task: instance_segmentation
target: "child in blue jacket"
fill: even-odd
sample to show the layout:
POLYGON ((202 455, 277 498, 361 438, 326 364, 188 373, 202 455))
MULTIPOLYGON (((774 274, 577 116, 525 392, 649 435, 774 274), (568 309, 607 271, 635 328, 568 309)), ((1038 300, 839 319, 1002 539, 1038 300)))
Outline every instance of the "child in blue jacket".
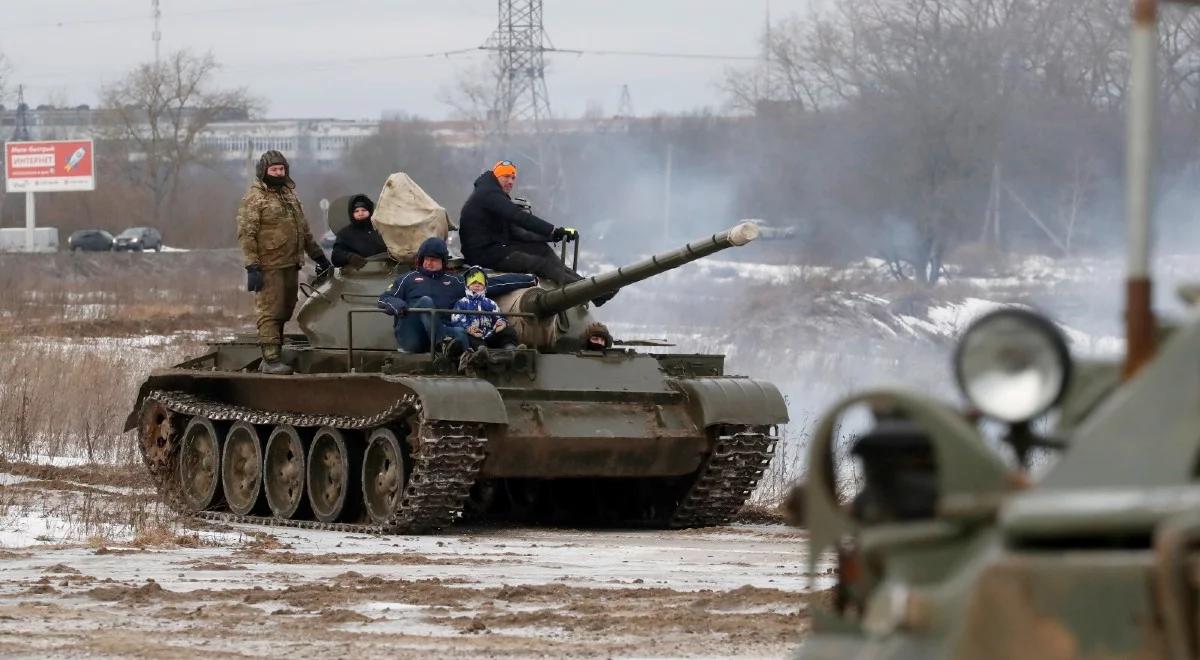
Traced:
POLYGON ((454 313, 451 317, 451 323, 466 332, 470 343, 470 349, 485 346, 489 348, 512 349, 518 347, 518 337, 515 331, 509 326, 506 317, 499 315, 472 314, 469 312, 499 312, 499 306, 487 296, 487 277, 483 270, 477 267, 472 267, 465 272, 466 295, 456 302, 453 309, 463 313, 454 313))

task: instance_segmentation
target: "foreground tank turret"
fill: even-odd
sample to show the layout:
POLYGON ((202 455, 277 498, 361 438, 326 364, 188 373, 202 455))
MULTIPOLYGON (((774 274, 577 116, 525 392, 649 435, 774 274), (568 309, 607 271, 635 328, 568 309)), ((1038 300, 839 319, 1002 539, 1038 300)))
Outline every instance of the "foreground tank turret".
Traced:
MULTIPOLYGON (((519 290, 496 297, 499 307, 508 315, 524 344, 545 351, 556 350, 559 339, 568 338, 562 350, 580 349, 583 335, 589 326, 598 322, 589 301, 723 250, 746 245, 758 237, 758 226, 744 222, 726 231, 626 266, 562 286, 548 280, 533 288, 519 290)), ((358 271, 340 271, 337 276, 313 289, 298 315, 298 321, 309 343, 314 347, 392 350, 395 346, 390 317, 378 313, 375 304, 378 294, 390 285, 399 269, 389 259, 374 260, 358 271)))
POLYGON ((580 347, 589 327, 597 323, 587 303, 597 297, 616 292, 621 288, 663 273, 722 250, 746 245, 758 237, 758 227, 749 223, 744 223, 710 237, 611 271, 601 273, 564 286, 541 286, 508 294, 497 301, 501 308, 509 313, 526 314, 531 316, 514 316, 514 326, 521 338, 527 345, 551 349, 566 337, 566 347, 580 347))
POLYGON ((304 336, 288 336, 283 357, 298 373, 287 377, 256 374, 257 348, 251 338, 213 345, 207 354, 152 374, 142 386, 128 427, 137 428, 143 456, 165 499, 182 512, 208 518, 379 532, 427 532, 449 525, 464 516, 492 519, 686 527, 724 523, 745 503, 772 456, 778 426, 787 420, 785 401, 770 383, 725 374, 723 355, 641 353, 624 347, 585 351, 584 334, 598 323, 587 300, 755 238, 755 227, 744 225, 638 263, 561 287, 548 282, 499 299, 528 348, 489 352, 487 359, 464 367, 429 355, 396 352, 390 319, 375 308, 375 299, 405 267, 381 256, 357 271, 342 270, 303 290, 307 297, 297 317, 304 336))
POLYGON ((1000 310, 977 320, 959 340, 954 367, 968 410, 904 389, 879 390, 854 396, 836 405, 819 424, 810 446, 808 483, 791 500, 808 528, 808 560, 815 576, 822 560, 837 564, 829 598, 814 598, 811 633, 797 656, 804 660, 913 660, 938 659, 1195 658, 1200 656, 1200 513, 1200 319, 1194 311, 1200 299, 1195 286, 1181 290, 1190 316, 1175 328, 1159 327, 1151 311, 1149 232, 1153 143, 1157 1, 1134 1, 1128 159, 1129 258, 1125 305, 1126 353, 1123 360, 1072 360, 1060 329, 1043 316, 1021 309, 1000 310), (852 484, 837 474, 839 419, 857 407, 875 418, 870 431, 847 439, 850 459, 860 464, 863 480, 853 497, 840 497, 852 484), (1008 442, 1005 449, 985 439, 984 428, 1008 442), (1041 471, 1028 469, 1038 453, 1041 471))

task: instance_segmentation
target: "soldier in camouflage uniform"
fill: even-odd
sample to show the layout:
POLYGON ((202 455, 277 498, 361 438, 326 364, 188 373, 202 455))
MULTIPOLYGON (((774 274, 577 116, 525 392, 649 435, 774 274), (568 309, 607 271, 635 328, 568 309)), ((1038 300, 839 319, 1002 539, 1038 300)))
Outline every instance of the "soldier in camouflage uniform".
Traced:
POLYGON ((256 293, 255 303, 259 341, 263 356, 260 371, 273 374, 291 374, 293 369, 281 361, 282 332, 284 324, 291 318, 296 304, 299 274, 305 252, 316 262, 318 275, 332 266, 313 237, 296 194, 286 159, 279 151, 271 150, 261 155, 256 168, 257 180, 241 200, 237 216, 237 235, 244 257, 247 274, 247 290, 256 293))

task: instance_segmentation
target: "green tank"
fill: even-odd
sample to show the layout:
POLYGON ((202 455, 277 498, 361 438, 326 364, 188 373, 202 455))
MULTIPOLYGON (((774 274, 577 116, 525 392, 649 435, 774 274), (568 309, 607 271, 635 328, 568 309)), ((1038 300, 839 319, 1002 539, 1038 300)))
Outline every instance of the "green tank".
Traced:
MULTIPOLYGON (((796 656, 804 660, 867 658, 874 660, 960 659, 1200 658, 1200 319, 1193 314, 1176 326, 1158 325, 1150 309, 1149 242, 1157 2, 1134 1, 1128 166, 1129 254, 1125 312, 1126 356, 1109 361, 1072 358, 1057 326, 1038 313, 1010 308, 981 317, 960 337, 953 365, 967 409, 901 389, 869 391, 840 402, 820 422, 810 447, 808 477, 793 502, 808 530, 808 562, 815 575, 811 632, 796 656), (865 410, 872 424, 862 436, 839 438, 838 421, 853 409, 865 410), (858 464, 861 481, 838 476, 849 461, 858 464)), ((1195 288, 1180 291, 1189 307, 1200 301, 1195 288)))
POLYGON ((771 383, 725 374, 724 356, 642 352, 633 343, 614 342, 587 302, 597 296, 757 238, 754 225, 741 225, 670 252, 562 287, 547 282, 497 299, 526 347, 482 353, 465 363, 437 353, 408 354, 396 351, 391 319, 376 308, 376 298, 406 267, 380 255, 358 270, 344 269, 302 288, 307 297, 297 316, 303 334, 287 336, 282 357, 297 373, 288 376, 258 374, 259 351, 253 336, 211 345, 205 354, 151 374, 142 385, 126 426, 136 432, 145 463, 165 500, 182 513, 213 519, 385 533, 425 533, 467 518, 541 523, 689 527, 726 523, 746 501, 770 461, 780 425, 788 420, 784 400, 771 383))

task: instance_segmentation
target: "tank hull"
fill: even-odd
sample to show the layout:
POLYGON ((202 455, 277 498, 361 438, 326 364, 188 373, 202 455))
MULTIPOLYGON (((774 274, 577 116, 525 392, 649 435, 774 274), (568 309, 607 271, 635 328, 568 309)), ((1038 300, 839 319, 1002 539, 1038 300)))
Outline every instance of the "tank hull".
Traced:
MULTIPOLYGON (((254 345, 232 342, 199 359, 153 373, 143 385, 127 426, 138 429, 142 452, 166 499, 186 513, 262 523, 336 525, 390 532, 431 532, 469 514, 482 519, 675 526, 715 524, 727 521, 746 500, 771 459, 777 425, 787 420, 785 402, 772 385, 748 379, 713 375, 721 371, 719 356, 655 356, 623 352, 565 355, 513 351, 520 358, 486 377, 412 373, 428 363, 429 356, 397 356, 394 352, 360 351, 362 362, 381 366, 373 373, 321 372, 275 377, 231 368, 252 355, 254 345), (336 436, 343 460, 360 466, 374 431, 392 428, 406 457, 418 457, 452 427, 470 449, 437 472, 437 481, 457 483, 460 491, 438 503, 445 510, 418 524, 363 520, 356 493, 343 494, 356 483, 371 483, 372 474, 345 474, 345 484, 333 483, 334 500, 347 502, 347 516, 325 515, 326 522, 309 521, 302 507, 282 507, 271 516, 238 516, 216 498, 189 492, 190 477, 178 463, 183 431, 197 419, 209 425, 217 437, 237 423, 254 425, 262 439, 292 428, 290 457, 308 451, 312 436, 336 436)), ((296 365, 341 365, 342 352, 292 346, 296 365)), ((313 468, 295 463, 275 465, 265 440, 260 480, 271 489, 273 474, 313 468)), ((407 487, 414 488, 413 465, 406 464, 407 487)), ((308 482, 305 492, 317 492, 317 485, 308 482)), ((222 438, 209 453, 220 454, 222 438)), ((329 469, 316 470, 328 482, 329 469)))

